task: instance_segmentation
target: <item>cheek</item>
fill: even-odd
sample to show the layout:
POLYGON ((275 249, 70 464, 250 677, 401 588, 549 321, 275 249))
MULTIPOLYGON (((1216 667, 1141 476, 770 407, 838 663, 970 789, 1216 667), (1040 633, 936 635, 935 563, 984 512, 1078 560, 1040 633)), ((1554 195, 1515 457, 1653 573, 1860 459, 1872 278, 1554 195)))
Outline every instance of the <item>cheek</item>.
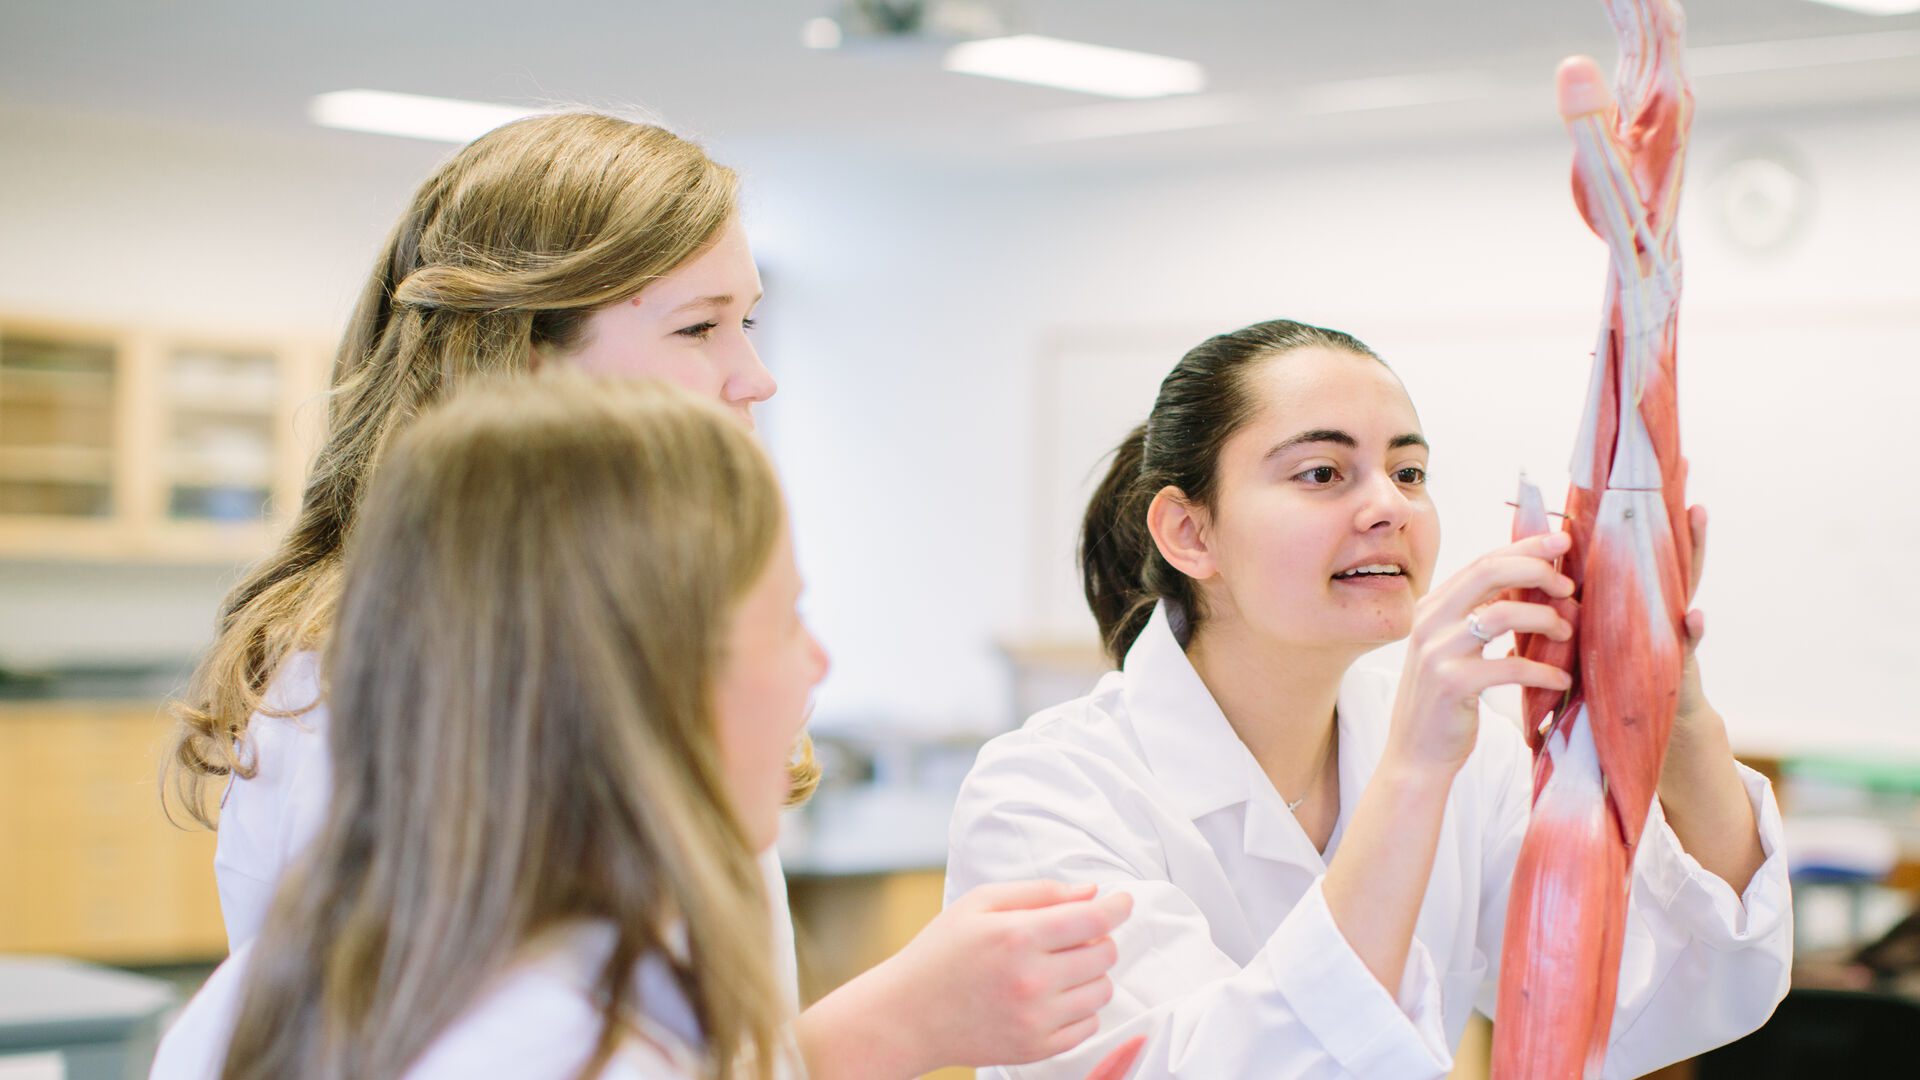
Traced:
POLYGON ((1416 579, 1419 584, 1419 591, 1423 593, 1430 582, 1440 543, 1441 527, 1437 511, 1429 504, 1421 509, 1409 523, 1408 529, 1410 540, 1411 555, 1417 565, 1416 579))
POLYGON ((694 351, 659 346, 652 343, 620 342, 603 339, 570 357, 574 365, 590 374, 624 378, 660 378, 705 396, 718 396, 718 387, 712 373, 694 351))
POLYGON ((664 335, 660 328, 639 318, 630 307, 617 307, 597 313, 588 324, 587 344, 566 356, 568 362, 586 372, 601 376, 664 379, 703 395, 718 396, 718 380, 697 346, 664 335))
POLYGON ((802 728, 810 685, 792 665, 770 660, 740 687, 726 744, 730 770, 744 777, 784 776, 792 744, 802 728))

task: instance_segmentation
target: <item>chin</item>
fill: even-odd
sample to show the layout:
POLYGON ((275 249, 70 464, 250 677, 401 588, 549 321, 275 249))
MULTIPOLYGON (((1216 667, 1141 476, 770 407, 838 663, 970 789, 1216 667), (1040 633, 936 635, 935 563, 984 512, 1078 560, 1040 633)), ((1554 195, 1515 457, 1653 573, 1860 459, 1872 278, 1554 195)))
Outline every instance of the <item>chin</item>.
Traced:
POLYGON ((1366 625, 1357 629, 1353 636, 1356 643, 1365 645, 1371 649, 1391 644, 1405 639, 1410 635, 1413 620, 1410 612, 1404 617, 1395 617, 1373 620, 1366 625))

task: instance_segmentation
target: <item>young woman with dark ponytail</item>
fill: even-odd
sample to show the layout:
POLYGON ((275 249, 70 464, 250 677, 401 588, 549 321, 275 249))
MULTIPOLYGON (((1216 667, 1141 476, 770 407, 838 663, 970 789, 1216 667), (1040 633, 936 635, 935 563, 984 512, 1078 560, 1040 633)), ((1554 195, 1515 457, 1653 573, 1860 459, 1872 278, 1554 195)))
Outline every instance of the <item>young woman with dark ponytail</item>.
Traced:
MULTIPOLYGON (((1085 592, 1116 670, 1085 697, 1042 712, 984 749, 963 788, 951 828, 948 893, 1039 874, 1134 896, 1099 1037, 1056 1059, 982 1075, 1068 1078, 1117 1039, 1149 1036, 1139 1078, 1442 1078, 1472 1010, 1492 1011, 1508 889, 1530 809, 1530 758, 1517 727, 1480 707, 1479 694, 1496 685, 1566 688, 1566 673, 1519 657, 1483 655, 1486 642, 1510 630, 1566 638, 1572 630, 1549 606, 1503 599, 1510 589, 1572 593, 1553 561, 1567 549, 1564 535, 1537 536, 1484 554, 1445 582, 1432 582, 1440 528, 1426 484, 1429 449, 1407 391, 1373 352, 1348 334, 1276 320, 1212 338, 1188 353, 1165 380, 1148 419, 1121 444, 1086 514, 1081 553, 1085 592), (1363 653, 1404 638, 1409 648, 1399 676, 1354 667, 1363 653)), ((1606 1076, 1632 1077, 1732 1039, 1762 1024, 1786 989, 1791 929, 1778 811, 1765 780, 1733 760, 1722 719, 1706 702, 1691 655, 1653 822, 1640 846, 1606 1076)))

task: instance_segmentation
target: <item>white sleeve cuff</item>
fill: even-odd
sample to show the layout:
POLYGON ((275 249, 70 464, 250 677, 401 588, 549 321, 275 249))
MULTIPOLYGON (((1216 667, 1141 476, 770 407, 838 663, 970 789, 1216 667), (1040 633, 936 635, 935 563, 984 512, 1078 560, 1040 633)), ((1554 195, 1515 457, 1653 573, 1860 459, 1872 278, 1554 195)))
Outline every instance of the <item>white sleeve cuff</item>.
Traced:
POLYGON ((1765 860, 1740 897, 1720 877, 1704 869, 1684 848, 1666 820, 1658 798, 1654 802, 1635 862, 1635 873, 1648 895, 1679 927, 1709 946, 1725 949, 1738 948, 1773 935, 1790 913, 1790 892, 1780 813, 1767 778, 1738 762, 1737 771, 1751 801, 1765 860))
POLYGON ((1443 1029, 1439 982, 1429 954, 1417 937, 1412 943, 1398 995, 1389 994, 1349 944, 1326 907, 1322 879, 1315 882, 1276 931, 1263 952, 1269 960, 1275 985, 1297 1017, 1346 1071, 1355 1075, 1406 1078, 1444 1077, 1453 1065, 1443 1029))

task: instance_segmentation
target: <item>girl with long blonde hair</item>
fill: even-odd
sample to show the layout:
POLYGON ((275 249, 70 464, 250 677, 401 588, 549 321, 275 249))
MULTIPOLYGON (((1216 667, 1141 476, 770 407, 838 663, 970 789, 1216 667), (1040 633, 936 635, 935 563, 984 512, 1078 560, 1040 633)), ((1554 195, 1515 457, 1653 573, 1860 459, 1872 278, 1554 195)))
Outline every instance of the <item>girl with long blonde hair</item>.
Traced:
POLYGON ((787 788, 786 757, 827 659, 794 610, 800 586, 773 470, 754 441, 711 404, 656 380, 596 381, 571 374, 477 389, 409 426, 370 485, 347 555, 326 662, 334 794, 319 833, 280 889, 261 935, 224 964, 167 1037, 153 1075, 264 1078, 496 1076, 776 1076, 791 1053, 770 956, 756 851, 772 841, 787 788))
MULTIPOLYGON (((663 377, 729 408, 743 424, 776 387, 746 335, 761 288, 737 209, 735 175, 690 143, 660 128, 592 113, 539 116, 501 127, 459 151, 424 182, 376 261, 335 359, 326 433, 293 525, 277 551, 248 574, 223 603, 217 638, 177 711, 181 721, 172 764, 175 795, 190 814, 211 825, 211 783, 221 782, 216 870, 230 942, 236 949, 257 935, 286 868, 317 834, 334 795, 321 652, 335 630, 343 555, 389 446, 419 414, 477 377, 565 365, 594 373, 663 377)), ((994 885, 949 906, 908 947, 805 1011, 795 1028, 809 1068, 818 1077, 908 1077, 939 1066, 1034 1060, 1078 1043, 1093 1032, 1114 950, 1106 935, 1128 910, 1126 898, 1093 900, 1093 890, 1037 881, 994 885)), ((778 985, 797 1009, 790 923, 778 861, 766 846, 760 859, 771 911, 778 985)), ((804 751, 793 768, 791 798, 804 798, 815 776, 804 751)))

